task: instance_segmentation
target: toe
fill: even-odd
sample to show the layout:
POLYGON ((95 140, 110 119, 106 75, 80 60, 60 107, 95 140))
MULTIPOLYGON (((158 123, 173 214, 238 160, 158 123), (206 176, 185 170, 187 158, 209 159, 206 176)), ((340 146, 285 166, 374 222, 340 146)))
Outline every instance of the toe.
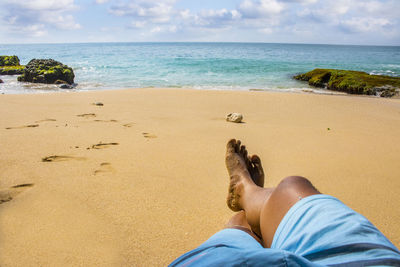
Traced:
POLYGON ((251 157, 249 156, 248 155, 245 159, 245 161, 247 168, 251 174, 253 171, 254 167, 251 161, 251 157))
POLYGON ((237 140, 235 148, 235 152, 239 153, 240 152, 241 142, 240 140, 237 140))
POLYGON ((260 158, 256 155, 254 155, 251 157, 251 161, 254 166, 258 171, 261 174, 263 174, 263 169, 260 158))
POLYGON ((257 165, 257 164, 261 166, 261 161, 259 157, 257 156, 259 155, 252 155, 251 158, 251 162, 256 165, 257 165))
POLYGON ((248 154, 245 146, 243 144, 240 149, 240 154, 244 160, 245 162, 247 167, 251 166, 250 165, 250 162, 248 160, 248 154))
POLYGON ((261 176, 264 180, 264 173, 262 165, 260 158, 256 155, 254 155, 251 157, 251 161, 254 167, 254 169, 258 174, 260 178, 261 176))
POLYGON ((236 140, 234 139, 232 139, 228 141, 227 146, 227 153, 234 153, 236 148, 236 140))
POLYGON ((246 149, 245 145, 241 145, 240 148, 239 154, 240 153, 243 157, 245 155, 246 149))
POLYGON ((243 153, 242 154, 243 158, 247 158, 248 157, 248 153, 245 146, 243 146, 243 153))

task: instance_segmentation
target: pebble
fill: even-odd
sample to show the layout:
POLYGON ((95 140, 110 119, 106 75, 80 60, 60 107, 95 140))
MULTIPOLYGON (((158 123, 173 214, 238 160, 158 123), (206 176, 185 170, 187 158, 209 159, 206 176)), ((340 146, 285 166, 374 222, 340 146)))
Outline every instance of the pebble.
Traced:
POLYGON ((226 121, 231 122, 239 123, 242 122, 243 118, 243 115, 240 113, 231 113, 227 115, 226 120, 226 121))
POLYGON ((64 89, 73 89, 73 86, 68 84, 61 84, 59 87, 59 88, 64 89))

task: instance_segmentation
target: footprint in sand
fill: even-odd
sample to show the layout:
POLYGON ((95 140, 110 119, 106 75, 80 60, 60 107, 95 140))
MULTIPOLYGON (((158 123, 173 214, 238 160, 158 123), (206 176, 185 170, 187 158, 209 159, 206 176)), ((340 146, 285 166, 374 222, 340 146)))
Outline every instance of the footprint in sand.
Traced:
POLYGON ((100 106, 104 106, 105 105, 101 102, 94 102, 96 103, 92 103, 92 105, 100 106))
POLYGON ((92 145, 93 146, 86 148, 89 149, 101 149, 106 148, 112 146, 118 145, 120 144, 115 142, 111 143, 104 143, 100 142, 100 143, 92 145))
POLYGON ((85 113, 87 114, 83 114, 75 115, 79 117, 89 118, 96 117, 96 114, 94 113, 85 113))
POLYGON ((83 157, 77 157, 61 155, 52 155, 54 156, 50 156, 42 158, 42 162, 58 162, 62 161, 77 160, 85 160, 85 158, 83 157))
POLYGON ((128 123, 123 125, 124 127, 128 127, 128 128, 133 126, 135 123, 128 123))
POLYGON ((41 120, 35 121, 35 123, 46 122, 53 122, 57 120, 55 119, 45 119, 41 120))
POLYGON ((94 175, 101 174, 99 173, 113 172, 115 171, 111 164, 112 163, 105 162, 100 164, 100 168, 99 169, 94 171, 94 175))
POLYGON ((96 122, 119 122, 116 120, 112 119, 110 120, 93 120, 96 122))
POLYGON ((17 195, 27 189, 33 186, 35 184, 20 184, 11 187, 7 189, 0 189, 0 204, 7 202, 11 200, 17 195))
POLYGON ((149 138, 149 139, 153 138, 157 138, 157 136, 156 135, 144 132, 142 134, 145 138, 149 138))
POLYGON ((4 129, 19 129, 28 128, 32 128, 39 127, 39 124, 31 124, 33 125, 28 125, 13 127, 8 127, 4 129))

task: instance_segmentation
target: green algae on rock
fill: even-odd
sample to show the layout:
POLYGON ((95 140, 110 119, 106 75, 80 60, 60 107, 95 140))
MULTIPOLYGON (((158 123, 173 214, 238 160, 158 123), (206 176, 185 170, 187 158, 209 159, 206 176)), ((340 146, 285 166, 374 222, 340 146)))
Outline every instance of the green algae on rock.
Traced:
POLYGON ((327 69, 314 69, 312 71, 294 76, 295 79, 304 81, 308 81, 309 85, 317 87, 325 87, 330 90, 340 91, 353 94, 377 95, 383 97, 391 97, 399 94, 400 88, 400 77, 396 77, 379 75, 371 75, 365 72, 345 70, 327 69))
POLYGON ((18 57, 14 55, 12 56, 0 56, 0 66, 18 66, 20 65, 20 61, 18 57))
POLYGON ((22 74, 23 72, 24 66, 22 66, 21 67, 20 62, 18 57, 14 55, 15 56, 0 56, 0 75, 11 75, 22 74))
POLYGON ((18 77, 18 81, 53 84, 57 82, 63 81, 67 84, 73 84, 75 75, 72 69, 66 65, 52 59, 32 59, 26 66, 24 70, 22 75, 18 77))
POLYGON ((8 66, 0 67, 0 75, 13 75, 22 74, 25 67, 26 66, 20 65, 18 66, 8 66))

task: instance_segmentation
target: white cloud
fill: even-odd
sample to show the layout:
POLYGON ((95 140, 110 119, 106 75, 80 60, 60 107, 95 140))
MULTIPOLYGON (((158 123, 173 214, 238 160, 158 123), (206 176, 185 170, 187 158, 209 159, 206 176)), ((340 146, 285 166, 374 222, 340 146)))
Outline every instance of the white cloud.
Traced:
POLYGON ((184 9, 186 10, 182 10, 178 12, 178 14, 182 19, 187 20, 193 17, 193 16, 190 11, 189 9, 184 9))
POLYGON ((34 24, 36 25, 31 25, 19 28, 24 32, 30 33, 29 34, 29 36, 34 37, 41 37, 47 34, 47 32, 45 29, 45 25, 41 24, 34 24))
POLYGON ((274 31, 270 28, 263 28, 258 31, 264 34, 272 34, 273 32, 274 31))
POLYGON ((205 9, 198 11, 187 9, 178 9, 175 5, 177 0, 123 0, 117 4, 112 5, 109 10, 111 14, 134 18, 128 27, 140 31, 145 35, 153 35, 170 33, 174 37, 181 38, 176 34, 185 34, 189 36, 205 36, 211 34, 221 34, 231 32, 238 36, 237 32, 251 32, 255 35, 260 36, 267 35, 270 39, 277 35, 290 37, 294 34, 299 36, 307 31, 308 36, 329 33, 346 36, 350 33, 376 32, 389 31, 394 37, 400 31, 393 26, 399 24, 396 11, 400 9, 400 1, 392 0, 381 1, 377 0, 337 0, 333 1, 325 0, 241 0, 235 8, 205 9))
POLYGON ((315 5, 311 7, 306 7, 298 11, 297 14, 300 18, 305 18, 311 21, 322 23, 320 22, 331 24, 337 23, 341 16, 344 16, 351 9, 354 4, 355 3, 350 1, 344 0, 338 0, 334 1, 325 1, 319 5, 315 5))
POLYGON ((162 31, 161 27, 158 26, 153 28, 149 31, 152 33, 157 33, 162 31))
POLYGON ((147 23, 144 21, 133 21, 130 26, 132 28, 141 29, 145 27, 147 23))
POLYGON ((81 28, 80 24, 75 22, 74 16, 66 13, 78 8, 74 4, 74 0, 42 0, 20 1, 3 0, 0 5, 0 8, 3 8, 3 16, 0 18, 7 27, 7 30, 12 33, 22 34, 33 37, 41 37, 47 34, 50 28, 54 28, 64 30, 72 30, 81 28))
POLYGON ((281 13, 284 9, 284 5, 283 3, 278 1, 279 0, 259 0, 255 1, 251 0, 245 0, 239 5, 238 10, 238 12, 240 12, 244 18, 254 18, 252 19, 261 18, 266 18, 272 15, 276 15, 281 13))
POLYGON ((228 25, 230 25, 241 18, 241 14, 236 10, 218 9, 220 10, 203 10, 194 16, 191 17, 195 19, 191 22, 196 26, 207 27, 213 27, 217 28, 224 27, 228 25))
POLYGON ((51 40, 57 30, 76 30, 82 28, 75 16, 76 12, 87 12, 91 16, 81 17, 88 35, 82 31, 71 32, 71 36, 81 35, 81 41, 98 36, 99 40, 129 40, 130 36, 136 36, 133 40, 170 41, 180 40, 185 41, 232 41, 305 42, 340 42, 352 40, 356 43, 366 40, 384 42, 389 39, 392 45, 400 42, 400 0, 240 0, 235 0, 237 5, 227 7, 213 8, 204 4, 204 9, 196 10, 189 8, 190 3, 180 0, 89 0, 80 2, 73 0, 0 0, 0 36, 12 36, 24 41, 24 37, 33 37, 29 40, 48 35, 38 40, 51 40), (103 17, 94 24, 89 18, 98 19, 100 13, 103 17), (106 35, 100 31, 107 31, 106 35), (134 35, 128 31, 135 31, 134 35), (108 11, 108 15, 102 14, 108 11))
POLYGON ((75 22, 74 17, 71 15, 66 15, 54 14, 50 14, 44 21, 50 23, 55 26, 59 29, 69 30, 74 29, 80 29, 81 27, 81 25, 75 22))
POLYGON ((31 10, 61 10, 59 9, 65 10, 74 8, 74 0, 38 0, 20 1, 16 0, 18 1, 8 1, 10 2, 21 6, 31 10))
POLYGON ((383 5, 383 3, 376 1, 365 1, 360 3, 359 2, 359 7, 364 9, 366 11, 370 13, 373 13, 381 9, 383 5))
POLYGON ((169 32, 174 33, 178 31, 178 27, 175 25, 171 25, 173 26, 169 26, 168 29, 169 32))
POLYGON ((157 1, 151 0, 143 1, 145 0, 132 0, 134 1, 124 2, 111 6, 109 12, 117 16, 126 16, 133 17, 139 19, 144 19, 149 20, 154 23, 164 23, 169 21, 174 12, 173 7, 175 0, 161 0, 157 1))
POLYGON ((172 26, 157 26, 150 29, 150 35, 154 34, 165 33, 175 33, 178 29, 178 27, 174 25, 172 26))
POLYGON ((320 0, 280 0, 280 2, 296 3, 303 4, 305 5, 317 3, 320 0))
POLYGON ((352 19, 342 21, 339 26, 345 31, 350 32, 348 33, 366 32, 379 31, 381 30, 385 27, 392 26, 392 25, 388 19, 380 18, 350 18, 352 19))
POLYGON ((398 0, 380 1, 364 1, 358 0, 358 9, 360 13, 365 13, 369 16, 375 16, 383 17, 395 20, 397 20, 400 18, 399 14, 400 6, 400 1, 398 0))
POLYGON ((348 34, 354 34, 370 32, 374 32, 378 34, 390 33, 395 35, 394 26, 398 21, 398 11, 400 8, 400 1, 378 1, 374 0, 370 1, 355 0, 351 1, 343 0, 337 0, 335 1, 323 1, 318 4, 311 7, 307 7, 297 12, 298 17, 304 21, 301 23, 307 23, 309 27, 319 28, 321 30, 331 27, 329 31, 336 30, 340 32, 348 34))

